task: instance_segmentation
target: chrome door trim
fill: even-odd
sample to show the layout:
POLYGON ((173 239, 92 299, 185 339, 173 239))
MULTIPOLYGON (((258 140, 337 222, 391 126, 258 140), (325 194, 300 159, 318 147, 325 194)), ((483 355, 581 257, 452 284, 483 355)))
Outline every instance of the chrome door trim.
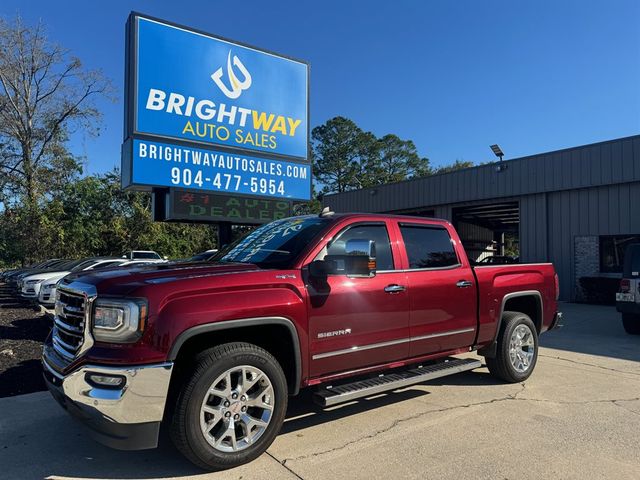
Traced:
POLYGON ((313 355, 312 358, 314 360, 335 356, 346 354, 359 352, 377 348, 379 348, 396 345, 409 342, 412 339, 408 338, 403 338, 405 339, 401 339, 383 342, 365 345, 363 346, 355 346, 345 349, 327 352, 322 353, 313 355))
POLYGON ((413 341, 417 341, 427 339, 460 334, 464 333, 473 332, 475 328, 468 328, 464 329, 460 329, 413 337, 365 345, 363 346, 354 346, 349 348, 312 355, 312 359, 316 360, 334 356, 342 355, 364 351, 372 349, 396 345, 413 341))
POLYGON ((411 338, 411 341, 417 341, 427 339, 460 334, 472 332, 476 329, 472 328, 464 328, 466 329, 461 329, 444 332, 425 335, 414 337, 411 338))

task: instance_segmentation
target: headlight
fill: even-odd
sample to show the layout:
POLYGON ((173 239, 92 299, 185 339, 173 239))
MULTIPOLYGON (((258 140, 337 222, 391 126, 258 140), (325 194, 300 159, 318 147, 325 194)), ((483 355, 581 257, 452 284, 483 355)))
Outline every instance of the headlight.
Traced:
POLYGON ((93 334, 96 341, 100 341, 114 343, 132 343, 138 340, 141 336, 145 324, 147 312, 147 306, 145 300, 96 299, 93 312, 93 334))
POLYGON ((41 279, 32 279, 34 280, 30 280, 26 281, 26 284, 34 284, 44 281, 41 279))

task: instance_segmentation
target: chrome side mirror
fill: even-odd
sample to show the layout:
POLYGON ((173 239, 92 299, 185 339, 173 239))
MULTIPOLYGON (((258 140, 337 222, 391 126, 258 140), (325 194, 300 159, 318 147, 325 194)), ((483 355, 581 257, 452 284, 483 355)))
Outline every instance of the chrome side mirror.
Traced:
POLYGON ((346 242, 345 247, 345 255, 350 256, 365 256, 369 259, 375 262, 376 254, 375 243, 373 240, 355 239, 351 239, 346 242))
POLYGON ((375 275, 376 269, 376 259, 375 242, 371 240, 357 239, 351 239, 346 242, 344 250, 344 254, 336 255, 327 255, 323 261, 327 263, 326 268, 327 274, 332 275, 342 275, 362 277, 370 277, 375 275))

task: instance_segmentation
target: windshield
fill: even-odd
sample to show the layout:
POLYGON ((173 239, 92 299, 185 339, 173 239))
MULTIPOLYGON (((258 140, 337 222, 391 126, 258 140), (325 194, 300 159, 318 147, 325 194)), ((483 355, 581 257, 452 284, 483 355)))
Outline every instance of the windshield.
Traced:
POLYGON ((286 268, 290 266, 312 239, 327 227, 330 223, 330 219, 317 217, 295 217, 287 219, 278 220, 262 226, 225 248, 213 257, 211 261, 229 262, 252 263, 264 268, 286 268))
POLYGON ((203 252, 193 256, 188 260, 191 261, 202 261, 207 260, 217 254, 215 253, 217 252, 203 252))
POLYGON ((152 252, 139 251, 135 251, 133 252, 132 253, 132 258, 135 259, 161 259, 161 258, 158 253, 152 252))
POLYGON ((623 278, 635 278, 640 276, 640 243, 636 244, 632 244, 627 247, 624 253, 624 267, 623 278))
POLYGON ((89 260, 86 258, 83 259, 73 260, 56 266, 54 270, 55 271, 75 271, 74 269, 80 265, 81 265, 87 262, 89 260))

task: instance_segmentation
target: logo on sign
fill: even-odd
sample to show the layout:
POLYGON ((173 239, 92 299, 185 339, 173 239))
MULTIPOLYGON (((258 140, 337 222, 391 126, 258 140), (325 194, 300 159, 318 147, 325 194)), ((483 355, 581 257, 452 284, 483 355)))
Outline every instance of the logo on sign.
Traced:
POLYGON ((212 79, 220 89, 224 95, 231 99, 237 99, 243 91, 249 89, 252 83, 252 77, 237 55, 233 55, 233 63, 231 59, 231 49, 228 54, 227 67, 228 81, 231 86, 230 90, 225 84, 222 79, 223 75, 223 67, 218 68, 211 76, 212 79), (234 66, 236 66, 244 78, 241 82, 233 71, 234 66))

